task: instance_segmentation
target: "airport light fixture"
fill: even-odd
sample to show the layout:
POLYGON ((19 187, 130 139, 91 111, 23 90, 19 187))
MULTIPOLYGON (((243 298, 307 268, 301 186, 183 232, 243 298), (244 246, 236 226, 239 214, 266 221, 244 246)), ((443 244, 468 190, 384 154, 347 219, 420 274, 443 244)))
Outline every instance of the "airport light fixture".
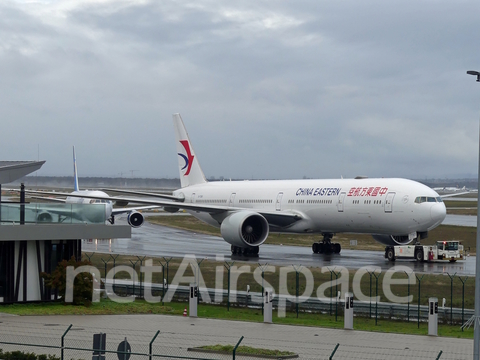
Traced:
MULTIPOLYGON (((474 324, 474 350, 473 359, 480 359, 480 256, 479 252, 480 246, 480 231, 479 233, 480 225, 480 123, 479 125, 479 152, 478 181, 478 185, 477 189, 479 190, 477 197, 477 224, 476 247, 476 258, 475 281, 475 291, 474 324)), ((480 72, 469 70, 466 74, 477 76, 477 82, 480 82, 480 72)))

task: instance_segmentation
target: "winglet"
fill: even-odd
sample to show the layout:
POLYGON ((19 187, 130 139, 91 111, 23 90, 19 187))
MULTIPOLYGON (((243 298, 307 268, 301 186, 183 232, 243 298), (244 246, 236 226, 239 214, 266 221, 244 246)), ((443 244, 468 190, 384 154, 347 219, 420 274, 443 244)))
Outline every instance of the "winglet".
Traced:
POLYGON ((182 188, 192 185, 202 184, 207 182, 203 172, 199 164, 198 159, 195 154, 180 114, 173 114, 173 120, 177 145, 178 160, 181 185, 182 188))
POLYGON ((75 150, 75 146, 73 146, 73 157, 74 175, 74 191, 79 191, 78 181, 77 170, 76 159, 75 150))

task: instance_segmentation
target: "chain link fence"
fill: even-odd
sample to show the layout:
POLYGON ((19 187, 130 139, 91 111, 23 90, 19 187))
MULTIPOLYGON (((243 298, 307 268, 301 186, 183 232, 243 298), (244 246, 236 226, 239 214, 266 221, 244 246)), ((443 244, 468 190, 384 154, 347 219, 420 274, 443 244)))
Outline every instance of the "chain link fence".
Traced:
MULTIPOLYGON (((107 322, 104 326, 97 326, 98 321, 89 320, 94 326, 65 325, 48 322, 48 317, 44 323, 18 322, 14 317, 0 321, 0 348, 5 352, 19 351, 38 354, 52 355, 61 360, 132 360, 187 359, 209 360, 220 359, 253 359, 250 356, 202 352, 194 349, 207 344, 234 345, 239 344, 259 348, 287 348, 297 355, 296 358, 312 360, 317 359, 344 360, 351 359, 379 360, 388 359, 439 359, 443 360, 471 358, 472 345, 465 340, 414 337, 408 335, 345 331, 330 329, 277 326, 269 336, 262 328, 258 333, 251 331, 244 340, 228 331, 221 332, 222 326, 229 328, 229 324, 222 325, 212 320, 197 322, 194 332, 184 327, 179 332, 177 328, 170 330, 166 328, 161 331, 137 330, 142 323, 156 321, 162 322, 162 318, 148 318, 131 315, 122 317, 122 323, 126 325, 125 329, 112 328, 107 322), (104 346, 94 340, 94 336, 104 335, 102 342, 104 346), (211 331, 212 324, 218 325, 220 331, 211 331)), ((175 318, 170 316, 168 322, 163 325, 168 326, 175 318)), ((277 356, 272 358, 293 358, 277 356)), ((191 327, 190 321, 184 325, 191 327)))
MULTIPOLYGON (((213 353, 201 351, 196 348, 206 344, 211 344, 212 338, 207 336, 172 333, 167 331, 148 332, 140 330, 124 329, 113 329, 107 326, 101 328, 70 325, 66 327, 60 324, 48 323, 41 324, 25 323, 17 323, 13 321, 1 321, 0 326, 0 348, 5 352, 21 351, 41 355, 52 355, 62 360, 127 360, 131 359, 140 360, 173 359, 233 359, 242 359, 239 355, 213 353), (100 337, 104 341, 94 342, 94 336, 100 337)), ((225 337, 215 339, 215 344, 236 346, 240 338, 225 337)))

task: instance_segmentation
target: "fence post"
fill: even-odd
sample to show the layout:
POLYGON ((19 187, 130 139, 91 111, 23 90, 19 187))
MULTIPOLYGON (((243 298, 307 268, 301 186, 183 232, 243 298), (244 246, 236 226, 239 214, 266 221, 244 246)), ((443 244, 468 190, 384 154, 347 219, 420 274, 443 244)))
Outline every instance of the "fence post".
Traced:
POLYGON ((450 277, 451 283, 451 308, 450 315, 451 320, 450 322, 452 326, 453 324, 453 281, 455 277, 456 273, 452 274, 454 275, 452 276, 448 273, 446 274, 450 277))
POLYGON ((64 339, 66 335, 69 331, 72 328, 73 324, 70 324, 70 325, 66 330, 64 334, 62 335, 61 340, 61 360, 64 360, 64 339))
POLYGON ((338 292, 338 275, 342 272, 335 273, 337 272, 334 272, 336 279, 335 287, 336 289, 336 301, 335 316, 335 320, 337 323, 338 315, 338 299, 339 301, 338 292))
MULTIPOLYGON (((163 258, 166 264, 166 277, 167 289, 169 286, 169 263, 172 259, 172 258, 171 256, 168 260, 166 259, 168 258, 164 257, 163 258)), ((163 264, 162 265, 163 267, 163 264)))
POLYGON ((106 281, 107 269, 107 265, 110 260, 109 258, 106 262, 102 257, 101 259, 104 264, 104 278, 106 281))
MULTIPOLYGON (((137 264, 139 260, 138 260, 134 262, 131 260, 129 260, 132 265, 133 270, 136 274, 136 264, 137 264)), ((135 292, 135 278, 134 276, 132 280, 133 282, 133 294, 134 298, 136 297, 135 292)), ((128 289, 128 286, 127 287, 128 289)))
POLYGON ((459 278, 462 283, 462 333, 464 330, 464 326, 463 328, 464 320, 464 300, 465 286, 465 282, 469 279, 466 276, 464 281, 460 276, 459 278))
POLYGON ((334 355, 336 352, 339 346, 339 344, 338 342, 334 349, 332 353, 329 358, 329 360, 332 360, 334 355))
POLYGON ((292 265, 296 273, 296 316, 298 319, 299 311, 299 273, 302 267, 301 265, 299 266, 292 265))
MULTIPOLYGON (((332 295, 333 290, 333 286, 334 285, 330 286, 330 313, 329 311, 330 317, 332 314, 332 300, 333 296, 332 295)), ((332 271, 331 269, 327 267, 327 268, 330 273, 331 277, 330 284, 334 283, 333 282, 333 275, 335 272, 335 266, 332 271)), ((337 294, 336 295, 337 297, 337 294)))
POLYGON ((262 264, 258 264, 260 269, 261 269, 262 273, 262 307, 262 317, 264 313, 264 300, 265 302, 264 295, 264 272, 268 265, 266 262, 265 264, 261 265, 262 264))
POLYGON ((116 265, 116 259, 118 258, 119 254, 118 254, 114 257, 111 253, 110 256, 113 260, 113 271, 114 269, 113 278, 113 283, 112 287, 114 294, 115 292, 115 277, 116 273, 115 269, 116 265))
POLYGON ((377 325, 378 321, 378 279, 381 274, 378 275, 378 276, 374 273, 376 272, 372 272, 372 273, 376 280, 376 296, 375 313, 375 325, 377 325))
POLYGON ((233 350, 233 358, 231 359, 235 360, 236 351, 241 342, 244 338, 244 336, 241 336, 241 337, 236 345, 233 350))
MULTIPOLYGON (((410 278, 407 272, 405 271, 403 272, 406 274, 408 282, 407 285, 407 299, 409 299, 410 293, 410 278)), ((407 323, 409 323, 409 307, 410 301, 408 301, 407 304, 407 323)))
MULTIPOLYGON (((224 267, 227 269, 227 311, 229 311, 230 305, 230 270, 234 263, 234 261, 230 262, 225 261, 224 267)), ((223 291, 222 292, 223 294, 223 291)), ((248 297, 248 294, 247 295, 248 297)), ((248 299, 247 300, 248 302, 248 299)))
POLYGON ((199 260, 196 260, 197 264, 196 273, 194 274, 195 280, 195 282, 197 286, 198 291, 197 300, 197 305, 199 304, 200 294, 200 285, 199 281, 200 273, 200 266, 203 261, 207 259, 206 257, 199 260))
MULTIPOLYGON (((143 280, 143 273, 141 270, 141 269, 143 265, 143 261, 145 260, 146 256, 143 256, 142 258, 139 256, 137 256, 140 262, 140 276, 139 274, 140 282, 140 298, 143 299, 144 297, 144 283, 142 286, 143 280)), ((152 281, 153 283, 153 278, 152 281)))
POLYGON ((372 302, 371 300, 372 296, 372 274, 371 272, 367 272, 369 273, 370 281, 370 291, 369 295, 370 299, 369 310, 369 319, 371 319, 371 314, 372 316, 371 312, 372 302))
POLYGON ((418 281, 418 302, 417 319, 417 328, 419 328, 420 318, 420 309, 421 291, 421 281, 425 275, 424 273, 420 278, 419 278, 416 273, 415 275, 418 281))
POLYGON ((369 275, 369 282, 370 286, 369 293, 369 317, 371 320, 372 314, 372 274, 376 279, 376 318, 375 323, 377 326, 377 319, 378 295, 378 279, 377 275, 375 275, 375 272, 378 270, 381 272, 381 270, 380 269, 374 269, 373 271, 369 271, 367 268, 366 272, 367 271, 369 275))
POLYGON ((94 252, 92 253, 91 254, 91 255, 86 254, 88 253, 84 253, 86 257, 87 257, 89 262, 91 262, 91 257, 96 253, 94 252))
POLYGON ((153 350, 152 352, 153 347, 153 343, 159 334, 161 332, 158 330, 154 336, 149 344, 149 360, 152 360, 153 356, 153 350))

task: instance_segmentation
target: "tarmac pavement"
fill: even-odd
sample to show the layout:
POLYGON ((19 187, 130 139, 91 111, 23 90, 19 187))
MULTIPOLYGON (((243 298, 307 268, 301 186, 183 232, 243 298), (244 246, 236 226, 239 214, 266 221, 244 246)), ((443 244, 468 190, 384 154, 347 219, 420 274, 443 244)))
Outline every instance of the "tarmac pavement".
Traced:
MULTIPOLYGON (((127 337, 133 352, 148 353, 148 347, 158 329, 160 332, 154 342, 154 354, 161 354, 171 357, 181 356, 223 359, 232 358, 189 352, 188 348, 202 345, 225 344, 235 345, 243 335, 242 345, 264 348, 294 351, 302 359, 329 359, 337 344, 340 344, 333 358, 334 360, 351 359, 436 359, 442 350, 441 360, 466 359, 473 359, 473 340, 439 337, 395 334, 314 327, 296 326, 220 320, 162 315, 91 315, 35 316, 9 316, 0 313, 0 342, 16 342, 39 344, 60 345, 60 339, 70 324, 74 324, 72 328, 65 336, 65 347, 91 349, 93 334, 103 332, 107 334, 107 349, 116 350, 119 343, 127 337)), ((92 355, 66 349, 65 359, 85 359, 92 355)), ((10 345, 0 344, 5 351, 13 349, 10 345)), ((132 355, 132 359, 145 357, 132 355)), ((32 348, 25 348, 24 351, 33 351, 32 348)), ((237 355, 237 359, 245 358, 237 355)))

